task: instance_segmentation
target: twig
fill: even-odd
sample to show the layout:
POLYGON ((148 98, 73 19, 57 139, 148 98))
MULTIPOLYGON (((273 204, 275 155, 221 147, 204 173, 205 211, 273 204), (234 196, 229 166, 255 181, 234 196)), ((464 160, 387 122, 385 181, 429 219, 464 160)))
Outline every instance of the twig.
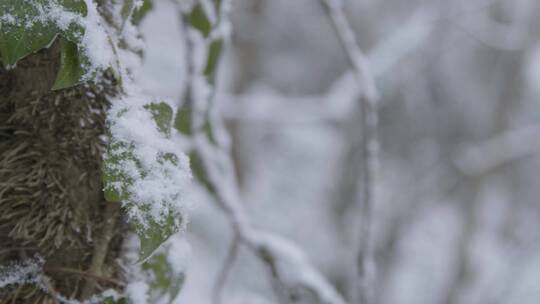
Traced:
POLYGON ((281 280, 277 265, 273 255, 266 250, 260 250, 258 255, 263 262, 264 262, 266 267, 270 274, 270 282, 278 301, 278 303, 282 303, 286 304, 289 303, 289 295, 286 288, 281 280))
POLYGON ((362 162, 362 184, 360 189, 361 201, 360 211, 361 211, 358 230, 359 234, 359 243, 357 254, 357 273, 354 279, 355 283, 355 289, 354 298, 357 303, 367 304, 371 303, 370 294, 370 275, 373 264, 373 253, 371 247, 371 220, 375 199, 375 186, 378 162, 378 138, 377 133, 378 117, 377 106, 378 94, 374 79, 369 70, 367 58, 357 44, 355 36, 347 20, 343 10, 341 0, 320 0, 331 20, 340 41, 355 75, 360 89, 360 108, 362 119, 362 149, 363 153, 362 162))
MULTIPOLYGON (((274 290, 280 302, 284 304, 289 302, 287 285, 282 275, 281 263, 296 269, 300 273, 305 274, 308 278, 299 283, 307 286, 316 291, 323 302, 334 304, 341 304, 345 303, 332 286, 307 261, 304 254, 298 249, 282 239, 269 233, 255 230, 248 221, 242 202, 235 169, 227 142, 227 134, 221 119, 217 114, 215 100, 201 100, 193 98, 192 115, 193 148, 196 154, 200 158, 202 167, 208 181, 208 186, 219 207, 223 210, 231 225, 235 236, 235 242, 244 246, 253 253, 266 265, 269 270, 274 290), (205 128, 201 128, 197 122, 202 121, 207 118, 214 135, 223 135, 214 141, 209 138, 205 128), (287 246, 286 250, 279 246, 287 246)), ((212 83, 207 86, 208 92, 196 92, 200 85, 194 84, 196 79, 204 79, 201 66, 190 68, 192 96, 207 96, 211 99, 215 99, 215 91, 212 83)), ((214 292, 218 300, 229 269, 232 262, 226 261, 224 270, 218 279, 214 292)), ((220 22, 227 22, 226 13, 230 5, 229 1, 221 1, 220 22)), ((234 260, 237 245, 233 244, 229 260, 234 260)), ((191 45, 189 39, 194 39, 187 30, 187 45, 191 45)), ((217 31, 221 31, 227 26, 217 26, 217 31)), ((199 62, 195 56, 191 56, 192 62, 199 62)), ((214 37, 213 31, 207 36, 214 37)), ((215 35, 220 36, 219 32, 215 35)))
POLYGON ((236 259, 238 253, 239 241, 238 236, 235 234, 228 254, 225 260, 222 268, 218 275, 213 291, 213 304, 220 304, 222 301, 222 292, 224 288, 229 274, 233 266, 236 259))
POLYGON ((507 131, 501 133, 492 138, 480 143, 466 147, 462 153, 458 155, 456 162, 458 169, 466 175, 473 176, 483 175, 508 163, 517 160, 540 153, 540 143, 537 138, 540 138, 540 125, 531 125, 507 131))
POLYGON ((55 290, 48 277, 44 276, 41 276, 41 282, 51 297, 54 304, 59 304, 58 297, 59 299, 59 295, 57 291, 55 290))
POLYGON ((46 272, 55 272, 60 273, 71 274, 93 279, 93 280, 105 282, 116 286, 121 288, 125 287, 125 284, 121 282, 114 279, 108 278, 90 273, 82 271, 75 269, 63 267, 45 267, 44 270, 46 272))
MULTIPOLYGON (((116 218, 120 209, 120 204, 107 202, 106 205, 104 215, 104 224, 99 238, 95 244, 92 257, 92 261, 87 273, 92 276, 101 277, 103 265, 105 261, 107 254, 109 251, 109 245, 114 235, 114 230, 116 223, 116 218)), ((95 286, 94 282, 88 282, 84 285, 82 293, 84 297, 89 297, 93 292, 95 286)))

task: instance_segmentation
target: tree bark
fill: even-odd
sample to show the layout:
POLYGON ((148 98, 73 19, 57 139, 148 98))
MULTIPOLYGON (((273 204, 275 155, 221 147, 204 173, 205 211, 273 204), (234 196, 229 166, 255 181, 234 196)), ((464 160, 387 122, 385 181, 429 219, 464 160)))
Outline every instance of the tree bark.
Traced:
POLYGON ((101 178, 101 157, 104 147, 103 137, 109 97, 116 94, 116 81, 107 73, 97 78, 93 84, 83 84, 72 88, 55 91, 51 91, 60 63, 60 51, 58 40, 50 47, 21 60, 13 70, 0 69, 0 249, 0 266, 20 263, 36 257, 43 258, 41 277, 47 282, 40 282, 43 288, 34 283, 21 284, 0 289, 0 303, 56 303, 58 296, 79 300, 88 297, 105 288, 119 288, 110 282, 122 277, 115 261, 118 255, 121 239, 118 207, 111 211, 103 197, 101 178))

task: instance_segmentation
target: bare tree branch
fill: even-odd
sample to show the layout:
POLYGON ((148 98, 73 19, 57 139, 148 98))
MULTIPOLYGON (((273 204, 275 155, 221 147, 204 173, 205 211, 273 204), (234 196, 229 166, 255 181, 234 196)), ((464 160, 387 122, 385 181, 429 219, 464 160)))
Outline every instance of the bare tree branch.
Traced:
POLYGON ((378 95, 374 79, 370 72, 367 58, 359 47, 353 32, 344 13, 341 1, 337 0, 321 0, 332 23, 355 75, 360 89, 360 108, 362 120, 362 183, 359 193, 361 197, 360 216, 358 231, 357 271, 354 281, 355 287, 354 299, 356 303, 368 304, 372 301, 370 295, 371 285, 371 270, 373 266, 373 251, 371 247, 371 224, 372 212, 375 201, 375 186, 378 163, 378 137, 377 133, 378 117, 377 105, 378 95))
POLYGON ((230 273, 238 254, 239 241, 237 235, 235 235, 232 242, 231 246, 222 268, 218 275, 213 291, 213 303, 218 304, 222 303, 222 293, 226 283, 229 273, 230 273))
MULTIPOLYGON (((290 301, 290 287, 304 287, 314 292, 321 302, 332 304, 344 304, 345 302, 335 289, 309 262, 303 251, 291 242, 277 235, 255 229, 250 223, 242 202, 235 169, 229 149, 229 136, 216 107, 215 89, 211 83, 207 83, 203 73, 204 63, 197 59, 197 48, 209 48, 209 40, 203 40, 187 28, 186 45, 190 46, 188 50, 188 57, 191 63, 199 66, 192 66, 189 70, 191 81, 189 89, 193 98, 192 113, 193 150, 199 158, 212 195, 227 217, 233 229, 235 239, 223 270, 219 276, 215 286, 214 295, 215 304, 220 300, 221 291, 233 261, 236 255, 236 244, 243 245, 257 256, 269 269, 270 277, 274 290, 279 301, 284 304, 290 301), (210 139, 204 124, 209 124, 208 128, 212 130, 214 138, 210 139)), ((227 12, 230 7, 230 1, 222 1, 219 16, 219 22, 227 22, 227 12)), ((208 36, 210 40, 228 35, 222 32, 227 25, 217 25, 208 36)), ((180 23, 185 26, 185 22, 180 23)))
POLYGON ((499 167, 509 162, 540 153, 540 143, 537 138, 540 138, 540 125, 531 125, 512 130, 506 131, 492 138, 478 144, 467 146, 459 156, 456 161, 458 168, 467 175, 482 175, 499 167))

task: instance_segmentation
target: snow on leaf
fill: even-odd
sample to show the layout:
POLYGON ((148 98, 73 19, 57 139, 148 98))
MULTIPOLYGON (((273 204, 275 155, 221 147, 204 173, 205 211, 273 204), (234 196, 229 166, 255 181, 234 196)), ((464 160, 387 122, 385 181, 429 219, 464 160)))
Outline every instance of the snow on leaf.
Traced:
POLYGON ((98 70, 107 68, 110 64, 112 56, 107 36, 99 21, 99 17, 95 4, 90 0, 5 0, 0 2, 0 59, 7 68, 14 67, 19 60, 41 49, 49 47, 58 36, 62 36, 62 65, 53 89, 69 87, 92 78, 98 70), (75 45, 70 45, 68 41, 75 45))
POLYGON ((133 219, 133 225, 134 225, 140 240, 140 253, 139 262, 146 260, 171 236, 179 230, 183 222, 180 214, 176 214, 170 211, 168 215, 163 218, 157 219, 152 218, 147 212, 143 217, 143 222, 138 218, 133 219))
POLYGON ((129 303, 127 299, 125 298, 116 299, 116 300, 112 297, 107 297, 109 298, 105 298, 103 303, 106 304, 127 304, 129 303))
POLYGON ((107 155, 107 160, 103 169, 103 181, 106 185, 104 191, 105 199, 110 202, 120 202, 129 198, 129 187, 133 185, 133 177, 130 175, 125 173, 123 169, 125 168, 125 163, 132 162, 134 166, 140 167, 133 155, 133 145, 123 142, 115 142, 109 145, 107 155))
POLYGON ((173 115, 172 109, 166 102, 147 102, 144 96, 130 96, 115 100, 109 114, 110 120, 110 139, 109 148, 104 158, 103 176, 105 197, 109 201, 121 201, 136 233, 141 241, 139 262, 148 259, 156 249, 172 235, 186 226, 187 218, 184 211, 187 207, 185 189, 190 187, 191 174, 188 157, 179 151, 179 147, 173 139, 172 119, 173 115))
POLYGON ((132 15, 132 23, 135 25, 139 25, 142 20, 151 9, 152 11, 153 5, 152 0, 142 0, 142 5, 138 8, 136 8, 132 15))
POLYGON ((5 0, 0 3, 0 10, 1 14, 0 21, 0 55, 5 66, 14 66, 18 60, 40 49, 48 46, 58 34, 63 34, 70 40, 82 37, 84 30, 81 26, 82 20, 87 13, 87 9, 84 1, 80 0, 49 1, 47 0, 5 0))
POLYGON ((171 125, 173 113, 172 108, 168 104, 164 102, 158 103, 152 103, 145 105, 145 109, 150 111, 161 133, 168 137, 170 136, 171 130, 171 125))

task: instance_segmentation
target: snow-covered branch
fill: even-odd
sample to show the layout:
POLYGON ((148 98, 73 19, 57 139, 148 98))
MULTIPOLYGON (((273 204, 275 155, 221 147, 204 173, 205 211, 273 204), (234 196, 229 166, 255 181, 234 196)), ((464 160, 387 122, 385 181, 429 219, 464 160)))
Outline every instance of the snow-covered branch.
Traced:
POLYGON ((540 125, 531 125, 512 130, 510 130, 478 144, 467 146, 458 157, 456 161, 457 166, 463 173, 474 176, 481 175, 498 167, 512 161, 536 154, 540 152, 540 143, 537 138, 540 138, 540 125))
POLYGON ((228 26, 226 10, 230 8, 230 3, 222 2, 219 20, 205 39, 184 22, 188 35, 186 45, 190 46, 188 58, 192 67, 190 73, 191 83, 189 89, 192 102, 192 112, 193 148, 195 153, 198 157, 207 182, 207 187, 227 217, 233 229, 234 239, 230 254, 216 283, 213 297, 215 302, 219 304, 223 287, 231 269, 236 255, 237 245, 243 245, 256 255, 268 268, 278 300, 283 303, 288 303, 298 289, 303 290, 308 290, 324 303, 341 304, 346 303, 332 285, 309 262, 303 251, 291 242, 281 237, 268 232, 256 229, 249 221, 249 217, 244 208, 228 143, 228 135, 223 123, 222 119, 216 110, 215 85, 204 74, 204 61, 197 57, 200 53, 209 54, 213 39, 226 39, 228 26))
POLYGON ((369 68, 368 59, 358 46, 355 36, 344 13, 341 1, 337 0, 321 0, 330 18, 352 68, 359 88, 360 109, 362 121, 362 168, 361 177, 362 183, 359 195, 361 196, 360 217, 357 237, 359 238, 356 258, 357 272, 355 276, 355 302, 365 304, 371 303, 370 297, 372 269, 374 268, 373 254, 371 246, 371 225, 373 209, 376 199, 376 186, 379 142, 377 133, 378 123, 378 113, 377 106, 378 94, 374 78, 369 68))

